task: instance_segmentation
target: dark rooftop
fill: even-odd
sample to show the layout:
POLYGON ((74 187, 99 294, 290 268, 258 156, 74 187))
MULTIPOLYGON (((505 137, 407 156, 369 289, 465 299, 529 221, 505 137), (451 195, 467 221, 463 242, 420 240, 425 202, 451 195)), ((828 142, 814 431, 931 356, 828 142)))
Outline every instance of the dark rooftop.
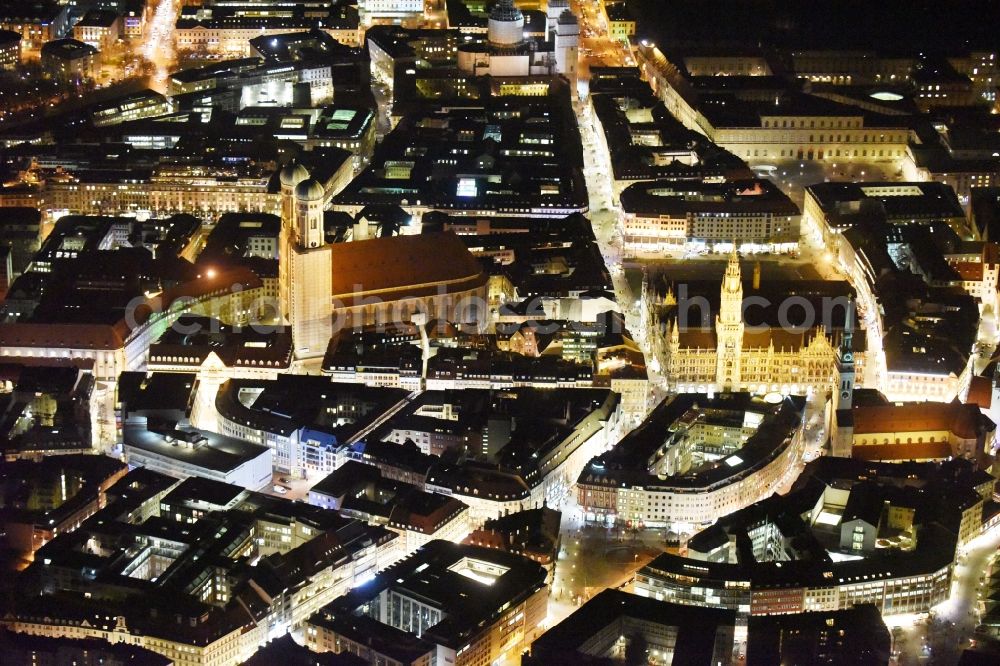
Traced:
POLYGON ((560 623, 553 627, 532 643, 529 656, 525 663, 534 666, 545 666, 553 664, 588 663, 587 657, 607 657, 607 654, 593 654, 587 646, 611 624, 622 628, 613 635, 628 635, 631 639, 636 631, 655 638, 649 642, 659 644, 665 632, 662 628, 671 627, 677 631, 672 664, 711 664, 721 653, 727 655, 732 649, 732 632, 736 622, 736 611, 668 603, 612 589, 605 589, 560 623))

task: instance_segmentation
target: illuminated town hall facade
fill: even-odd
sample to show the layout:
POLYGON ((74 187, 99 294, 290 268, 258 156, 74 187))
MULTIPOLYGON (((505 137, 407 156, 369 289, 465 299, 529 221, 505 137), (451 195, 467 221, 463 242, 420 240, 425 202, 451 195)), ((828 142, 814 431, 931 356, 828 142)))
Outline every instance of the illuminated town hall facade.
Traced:
MULTIPOLYGON (((717 307, 696 293, 687 305, 678 302, 673 285, 667 285, 663 294, 647 282, 645 286, 647 327, 654 350, 672 390, 680 392, 736 391, 794 394, 829 390, 834 379, 835 363, 849 296, 836 287, 819 289, 811 283, 793 283, 778 297, 761 289, 759 270, 755 270, 752 282, 746 294, 738 256, 734 250, 729 259, 719 293, 717 307), (795 320, 797 313, 806 310, 815 314, 796 326, 781 326, 782 316, 795 320), (715 313, 714 321, 706 321, 706 311, 700 304, 708 305, 707 311, 715 313)), ((862 376, 863 350, 854 349, 858 376, 862 376)), ((684 285, 698 291, 697 285, 684 285)))

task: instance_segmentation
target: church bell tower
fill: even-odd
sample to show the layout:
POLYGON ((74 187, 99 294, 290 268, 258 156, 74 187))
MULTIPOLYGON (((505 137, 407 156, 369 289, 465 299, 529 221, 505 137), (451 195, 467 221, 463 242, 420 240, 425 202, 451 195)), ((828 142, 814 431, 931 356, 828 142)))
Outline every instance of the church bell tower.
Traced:
POLYGON ((717 341, 719 352, 717 363, 717 384, 720 391, 739 390, 741 378, 740 366, 744 329, 742 308, 743 302, 743 287, 738 253, 734 242, 723 280, 720 297, 720 308, 716 320, 717 341))
POLYGON ((855 382, 855 365, 853 351, 853 332, 855 308, 855 303, 853 299, 848 302, 843 334, 837 352, 835 363, 835 382, 831 397, 831 410, 832 414, 830 431, 832 456, 851 457, 853 443, 853 397, 855 382))
POLYGON ((311 177, 301 165, 294 164, 285 168, 281 173, 282 196, 282 220, 279 255, 279 294, 281 317, 291 328, 295 360, 321 357, 325 352, 333 332, 332 281, 332 253, 325 241, 323 225, 324 191, 322 185, 311 177))

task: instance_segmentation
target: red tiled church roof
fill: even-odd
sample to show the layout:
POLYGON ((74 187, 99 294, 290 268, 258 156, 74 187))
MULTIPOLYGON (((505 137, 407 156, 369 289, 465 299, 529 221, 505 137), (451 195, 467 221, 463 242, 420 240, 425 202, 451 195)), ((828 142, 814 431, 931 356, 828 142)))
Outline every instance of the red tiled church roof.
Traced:
POLYGON ((977 428, 980 412, 979 408, 973 404, 924 402, 895 405, 878 405, 857 407, 853 410, 854 434, 894 432, 947 431, 965 439, 974 439, 977 435, 977 428))
POLYGON ((852 458, 868 461, 893 460, 917 460, 949 458, 953 453, 948 441, 943 441, 873 445, 855 445, 852 449, 852 458))
POLYGON ((332 282, 331 289, 332 297, 349 306, 359 295, 368 294, 388 300, 418 297, 435 294, 439 284, 444 284, 448 292, 466 291, 484 286, 487 279, 478 260, 472 255, 458 237, 449 232, 406 236, 395 236, 331 245, 332 282))

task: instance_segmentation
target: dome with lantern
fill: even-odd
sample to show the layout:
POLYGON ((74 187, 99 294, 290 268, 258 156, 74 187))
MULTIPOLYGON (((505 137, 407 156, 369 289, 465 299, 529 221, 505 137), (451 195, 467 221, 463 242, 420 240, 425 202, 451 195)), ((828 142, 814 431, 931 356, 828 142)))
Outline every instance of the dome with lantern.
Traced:
POLYGON ((500 46, 514 46, 524 41, 524 17, 521 11, 515 7, 512 0, 498 0, 490 11, 488 25, 488 39, 490 43, 500 46))

